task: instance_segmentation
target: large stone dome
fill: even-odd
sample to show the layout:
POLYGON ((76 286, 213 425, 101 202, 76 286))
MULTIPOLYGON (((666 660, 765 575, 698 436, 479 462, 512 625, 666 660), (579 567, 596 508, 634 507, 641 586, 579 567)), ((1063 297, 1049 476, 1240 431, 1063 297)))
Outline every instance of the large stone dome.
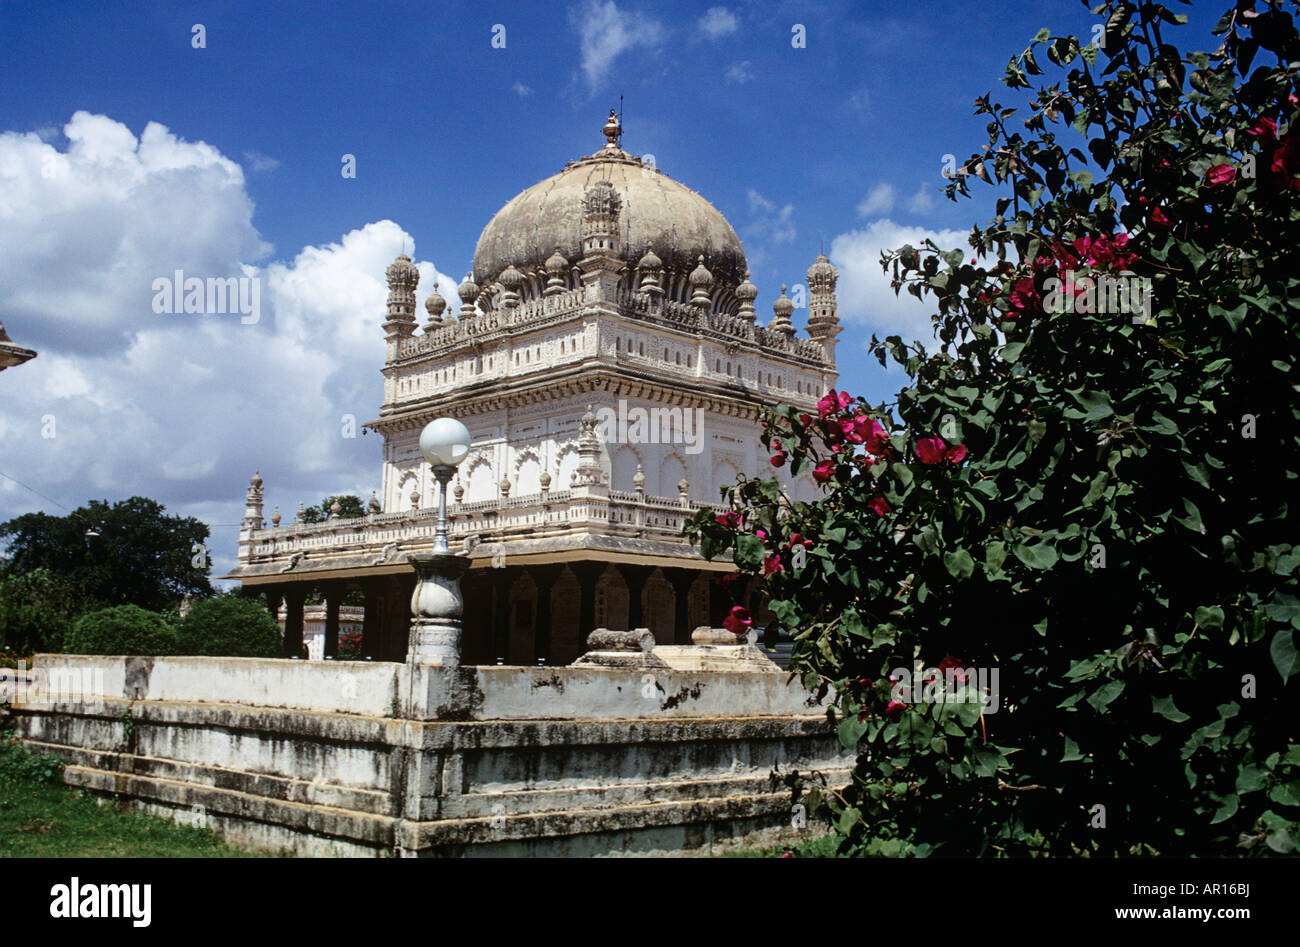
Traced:
POLYGON ((589 186, 608 181, 620 199, 618 254, 632 269, 650 248, 663 261, 665 286, 685 285, 701 254, 718 288, 726 295, 745 278, 747 269, 743 249, 735 231, 719 211, 702 196, 610 143, 601 152, 572 161, 563 170, 518 194, 496 214, 481 233, 474 255, 474 276, 482 283, 490 282, 510 265, 525 273, 541 272, 557 248, 572 266, 581 256, 582 197, 589 186))

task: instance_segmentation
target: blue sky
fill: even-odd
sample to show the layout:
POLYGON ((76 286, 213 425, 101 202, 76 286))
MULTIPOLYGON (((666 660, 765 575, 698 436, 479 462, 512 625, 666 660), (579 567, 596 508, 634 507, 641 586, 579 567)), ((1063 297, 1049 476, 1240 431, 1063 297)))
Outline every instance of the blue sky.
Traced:
MULTIPOLYGON (((230 565, 243 488, 256 465, 284 514, 329 492, 362 492, 379 485, 379 441, 337 437, 339 410, 374 418, 381 398, 383 267, 408 240, 427 275, 463 276, 481 228, 511 196, 601 145, 604 116, 624 95, 625 147, 712 200, 739 232, 750 261, 763 322, 782 283, 797 284, 823 244, 842 273, 841 387, 885 400, 903 380, 864 358, 870 332, 925 332, 925 307, 891 299, 875 262, 879 249, 932 233, 953 242, 990 213, 992 191, 954 205, 940 194, 942 155, 966 156, 986 139, 971 100, 987 90, 1008 105, 1016 99, 998 83, 1005 64, 1043 26, 1088 37, 1096 20, 1077 2, 673 4, 583 0, 570 3, 318 3, 0 4, 0 317, 15 340, 42 352, 35 362, 0 375, 0 469, 66 505, 141 493, 214 523, 215 569, 230 565), (147 307, 150 277, 178 267, 263 273, 272 296, 262 324, 161 322, 147 307), (344 153, 356 156, 356 179, 339 174, 344 153), (193 25, 204 25, 206 48, 192 48, 193 25), (806 30, 806 48, 791 45, 796 23, 806 30), (57 437, 41 436, 49 414, 59 423, 57 437)), ((0 480, 0 518, 59 506, 0 480)), ((1202 5, 1192 13, 1196 47, 1209 48, 1218 5, 1202 5)))

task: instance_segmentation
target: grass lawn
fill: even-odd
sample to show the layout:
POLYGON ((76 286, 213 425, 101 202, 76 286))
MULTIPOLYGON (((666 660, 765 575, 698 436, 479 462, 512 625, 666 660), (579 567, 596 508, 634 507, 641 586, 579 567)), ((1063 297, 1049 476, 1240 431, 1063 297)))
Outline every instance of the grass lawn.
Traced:
POLYGON ((0 732, 0 857, 257 857, 257 853, 246 852, 223 844, 211 830, 178 825, 164 818, 145 813, 130 811, 112 800, 102 804, 88 792, 63 784, 60 766, 51 758, 30 754, 0 732))

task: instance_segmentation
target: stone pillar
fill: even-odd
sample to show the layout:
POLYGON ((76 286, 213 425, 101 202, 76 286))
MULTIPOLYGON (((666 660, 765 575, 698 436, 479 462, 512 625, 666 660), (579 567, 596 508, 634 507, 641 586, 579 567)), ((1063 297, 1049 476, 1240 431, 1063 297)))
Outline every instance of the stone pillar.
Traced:
POLYGON ((629 602, 627 624, 626 630, 633 630, 643 626, 643 608, 642 595, 645 583, 654 567, 623 564, 619 564, 617 568, 623 577, 629 593, 629 602))
POLYGON ((551 605, 551 589, 563 570, 563 564, 552 564, 528 568, 528 574, 532 577, 537 589, 537 600, 534 633, 534 659, 538 662, 552 663, 551 646, 551 630, 552 626, 551 605))
POLYGON ((698 574, 696 571, 678 568, 663 569, 665 577, 671 584, 674 590, 675 608, 673 643, 678 645, 691 644, 691 630, 688 626, 689 618, 689 592, 698 574))
POLYGON ((285 588, 284 596, 286 609, 286 619, 284 637, 284 652, 286 657, 292 658, 301 656, 303 644, 303 632, 304 628, 303 609, 306 592, 306 585, 292 585, 285 588))
POLYGON ((340 607, 343 594, 343 584, 335 582, 325 585, 322 590, 326 599, 326 613, 325 620, 323 653, 325 657, 337 659, 338 654, 339 622, 340 607))
POLYGON ((581 562, 568 564, 580 584, 580 600, 578 629, 580 650, 584 650, 588 637, 595 628, 595 589, 597 581, 606 568, 604 563, 581 562))
POLYGON ((417 583, 411 598, 411 617, 407 661, 413 664, 431 664, 454 667, 460 664, 461 620, 463 605, 459 585, 460 579, 471 563, 469 557, 455 554, 416 553, 408 556, 416 573, 417 583))

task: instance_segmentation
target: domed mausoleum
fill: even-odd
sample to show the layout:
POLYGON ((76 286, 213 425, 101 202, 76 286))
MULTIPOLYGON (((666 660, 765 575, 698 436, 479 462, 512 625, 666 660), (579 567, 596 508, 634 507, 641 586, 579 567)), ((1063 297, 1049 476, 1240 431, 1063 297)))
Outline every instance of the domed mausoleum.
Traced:
MULTIPOLYGON (((758 439, 759 406, 785 402, 814 412, 817 399, 835 384, 836 271, 823 255, 808 269, 809 315, 803 338, 793 324, 794 302, 783 290, 761 326, 741 241, 723 215, 704 197, 620 148, 622 128, 611 111, 603 147, 516 195, 486 224, 475 248, 472 272, 454 289, 434 286, 417 307, 418 270, 404 254, 389 265, 383 402, 370 426, 383 440, 382 485, 371 499, 368 515, 316 524, 264 522, 264 487, 259 477, 249 486, 234 578, 286 604, 286 649, 298 653, 305 596, 315 589, 327 599, 325 654, 336 653, 339 604, 349 591, 365 599, 363 652, 378 660, 404 660, 415 575, 407 556, 433 546, 437 485, 418 448, 418 435, 430 419, 452 415, 468 427, 473 443, 451 486, 447 511, 452 547, 473 557, 462 584, 465 602, 462 659, 465 664, 568 664, 585 651, 586 635, 595 628, 650 628, 659 644, 685 644, 698 624, 718 624, 733 601, 748 600, 752 590, 713 581, 733 568, 726 562, 706 562, 679 536, 686 517, 718 499, 718 484, 773 472, 758 439)), ((815 485, 779 472, 797 498, 811 497, 815 485)))

